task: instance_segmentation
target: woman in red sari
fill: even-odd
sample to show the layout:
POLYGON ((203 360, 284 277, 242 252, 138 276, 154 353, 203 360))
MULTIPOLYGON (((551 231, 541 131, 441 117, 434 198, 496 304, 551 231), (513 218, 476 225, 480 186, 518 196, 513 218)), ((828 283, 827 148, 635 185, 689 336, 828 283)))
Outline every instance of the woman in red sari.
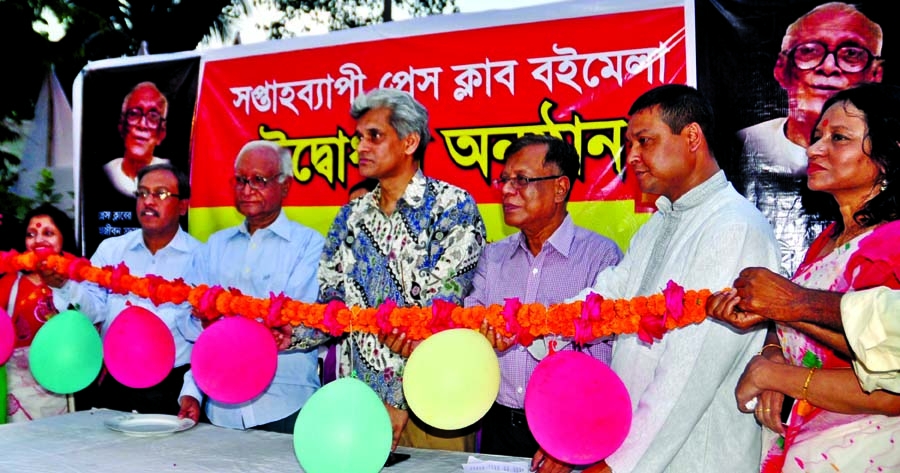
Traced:
MULTIPOLYGON (((35 334, 50 317, 58 312, 53 303, 52 293, 36 273, 17 272, 4 274, 0 279, 0 304, 12 318, 16 336, 15 349, 6 365, 8 386, 7 419, 11 422, 30 420, 68 412, 66 396, 48 392, 36 382, 30 371, 28 360, 29 349, 35 334)), ((24 250, 51 251, 55 253, 75 252, 74 232, 72 222, 66 214, 50 205, 44 204, 26 214, 25 221, 24 250)))

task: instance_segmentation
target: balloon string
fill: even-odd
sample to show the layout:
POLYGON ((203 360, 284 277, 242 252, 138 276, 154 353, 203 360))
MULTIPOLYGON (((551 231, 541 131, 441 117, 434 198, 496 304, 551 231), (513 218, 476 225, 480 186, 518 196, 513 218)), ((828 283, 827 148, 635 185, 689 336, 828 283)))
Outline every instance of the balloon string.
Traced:
POLYGON ((358 379, 358 374, 355 368, 354 358, 356 355, 355 350, 356 346, 356 342, 354 339, 355 332, 352 331, 355 314, 351 313, 349 325, 350 329, 349 336, 348 335, 349 341, 350 350, 349 357, 349 362, 350 376, 353 378, 358 379))

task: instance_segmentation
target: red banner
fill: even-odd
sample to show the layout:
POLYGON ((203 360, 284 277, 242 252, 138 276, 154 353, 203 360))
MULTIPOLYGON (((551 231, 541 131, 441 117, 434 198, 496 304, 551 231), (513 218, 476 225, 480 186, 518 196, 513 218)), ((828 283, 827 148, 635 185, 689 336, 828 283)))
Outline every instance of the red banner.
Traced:
POLYGON ((643 92, 660 84, 693 82, 692 62, 687 53, 694 34, 683 5, 638 11, 596 13, 582 4, 575 4, 583 11, 576 15, 556 4, 522 11, 532 20, 510 25, 508 15, 494 12, 426 19, 255 46, 232 48, 216 57, 205 55, 192 144, 192 177, 191 232, 203 238, 214 231, 241 221, 233 208, 233 193, 228 184, 237 152, 246 141, 261 138, 276 141, 294 152, 294 183, 286 202, 290 217, 325 232, 339 206, 347 202, 347 189, 361 179, 356 168, 354 120, 348 115, 352 98, 376 87, 393 87, 408 91, 429 110, 433 138, 424 161, 424 173, 469 190, 479 204, 493 241, 516 230, 503 227, 498 195, 489 184, 501 171, 503 151, 515 137, 530 133, 559 135, 576 146, 582 159, 581 182, 575 185, 570 210, 578 223, 612 237, 623 246, 652 209, 652 196, 641 196, 634 180, 626 173, 623 148, 628 106, 643 92))

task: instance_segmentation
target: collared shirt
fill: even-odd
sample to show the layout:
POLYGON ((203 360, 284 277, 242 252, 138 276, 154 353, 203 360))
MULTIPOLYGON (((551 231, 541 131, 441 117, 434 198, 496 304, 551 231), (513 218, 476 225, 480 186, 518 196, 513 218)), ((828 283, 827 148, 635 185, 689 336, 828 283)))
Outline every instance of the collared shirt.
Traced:
POLYGON ((843 295, 841 301, 841 316, 844 331, 854 355, 852 364, 862 387, 867 392, 882 389, 900 394, 900 316, 900 292, 884 286, 856 292, 849 292, 843 295))
MULTIPOLYGON (((316 277, 317 267, 324 240, 316 231, 289 220, 283 211, 269 227, 257 229, 251 236, 245 222, 238 226, 222 230, 212 235, 204 248, 199 251, 194 261, 194 278, 208 284, 236 288, 246 295, 267 299, 271 293, 282 293, 295 300, 314 303, 318 289, 316 277)), ((271 384, 260 396, 241 404, 224 404, 210 399, 206 404, 206 413, 212 423, 224 427, 243 429, 279 420, 297 411, 320 386, 317 371, 317 350, 279 352, 276 374, 271 384)), ((202 401, 202 395, 192 378, 192 372, 187 372, 181 396, 188 395, 202 401)), ((327 337, 319 331, 307 329, 309 335, 323 342, 327 337)))
MULTIPOLYGON (((77 283, 69 280, 60 289, 54 289, 54 305, 64 308, 71 304, 77 307, 95 323, 102 323, 100 334, 104 336, 117 315, 129 305, 140 306, 157 315, 167 326, 172 333, 176 348, 175 368, 189 363, 194 340, 185 337, 184 333, 190 322, 191 307, 186 303, 178 305, 167 303, 157 307, 149 300, 130 294, 124 295, 112 293, 90 282, 77 283)), ((101 242, 91 259, 91 264, 96 267, 113 266, 123 263, 128 267, 130 274, 141 277, 150 273, 170 280, 183 277, 190 266, 193 253, 202 243, 180 229, 169 243, 154 254, 146 247, 142 231, 133 231, 121 236, 107 239, 101 242)))
MULTIPOLYGON (((447 183, 426 177, 417 170, 391 215, 384 214, 379 207, 380 187, 342 207, 328 234, 319 269, 320 302, 340 299, 350 306, 376 307, 389 298, 399 306, 428 306, 433 299, 444 299, 461 305, 463 296, 469 292, 474 271, 485 241, 485 227, 473 198, 465 191, 447 183)), ((392 352, 373 335, 356 333, 348 337, 342 345, 340 376, 355 374, 374 389, 384 401, 400 408, 406 408, 401 385, 405 358, 392 352)))
MULTIPOLYGON (((745 366, 763 344, 764 330, 738 332, 718 322, 708 321, 669 332, 661 339, 648 346, 635 335, 619 336, 614 345, 611 366, 623 381, 630 395, 634 414, 631 429, 623 445, 605 460, 615 472, 720 472, 726 464, 728 472, 759 472, 760 450, 760 429, 753 417, 736 410, 733 391, 745 366)), ((661 292, 670 279, 686 288, 718 290, 730 286, 744 267, 757 266, 777 270, 779 263, 777 245, 771 227, 758 210, 736 192, 721 171, 673 202, 662 196, 656 203, 658 210, 635 235, 621 263, 600 273, 592 288, 582 292, 581 299, 591 290, 607 298, 627 298, 661 292)))
MULTIPOLYGON (((562 223, 544 244, 537 256, 533 256, 521 231, 486 247, 476 270, 471 294, 465 298, 465 306, 503 304, 505 299, 517 297, 523 303, 540 303, 546 305, 560 303, 575 295, 582 289, 591 285, 600 271, 621 261, 622 253, 613 241, 594 232, 575 226, 568 214, 562 223)), ((527 383, 540 360, 524 347, 517 345, 499 354, 501 373, 501 384, 497 402, 507 407, 523 408, 527 383)), ((586 346, 584 351, 598 360, 609 363, 611 345, 605 341, 586 346)), ((572 344, 560 344, 560 349, 573 350, 572 344)))

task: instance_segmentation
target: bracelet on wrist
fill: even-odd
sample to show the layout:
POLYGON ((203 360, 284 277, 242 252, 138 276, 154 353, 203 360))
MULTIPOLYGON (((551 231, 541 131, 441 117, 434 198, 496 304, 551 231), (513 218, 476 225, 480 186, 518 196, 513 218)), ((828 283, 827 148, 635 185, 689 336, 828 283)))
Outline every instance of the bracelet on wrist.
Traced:
POLYGON ((801 395, 800 400, 808 400, 808 392, 810 384, 814 374, 817 369, 816 367, 812 367, 809 371, 806 378, 801 391, 801 395))
POLYGON ((758 355, 762 356, 768 348, 776 348, 781 352, 782 352, 782 348, 780 344, 774 343, 769 343, 765 345, 764 345, 758 353, 758 355))

